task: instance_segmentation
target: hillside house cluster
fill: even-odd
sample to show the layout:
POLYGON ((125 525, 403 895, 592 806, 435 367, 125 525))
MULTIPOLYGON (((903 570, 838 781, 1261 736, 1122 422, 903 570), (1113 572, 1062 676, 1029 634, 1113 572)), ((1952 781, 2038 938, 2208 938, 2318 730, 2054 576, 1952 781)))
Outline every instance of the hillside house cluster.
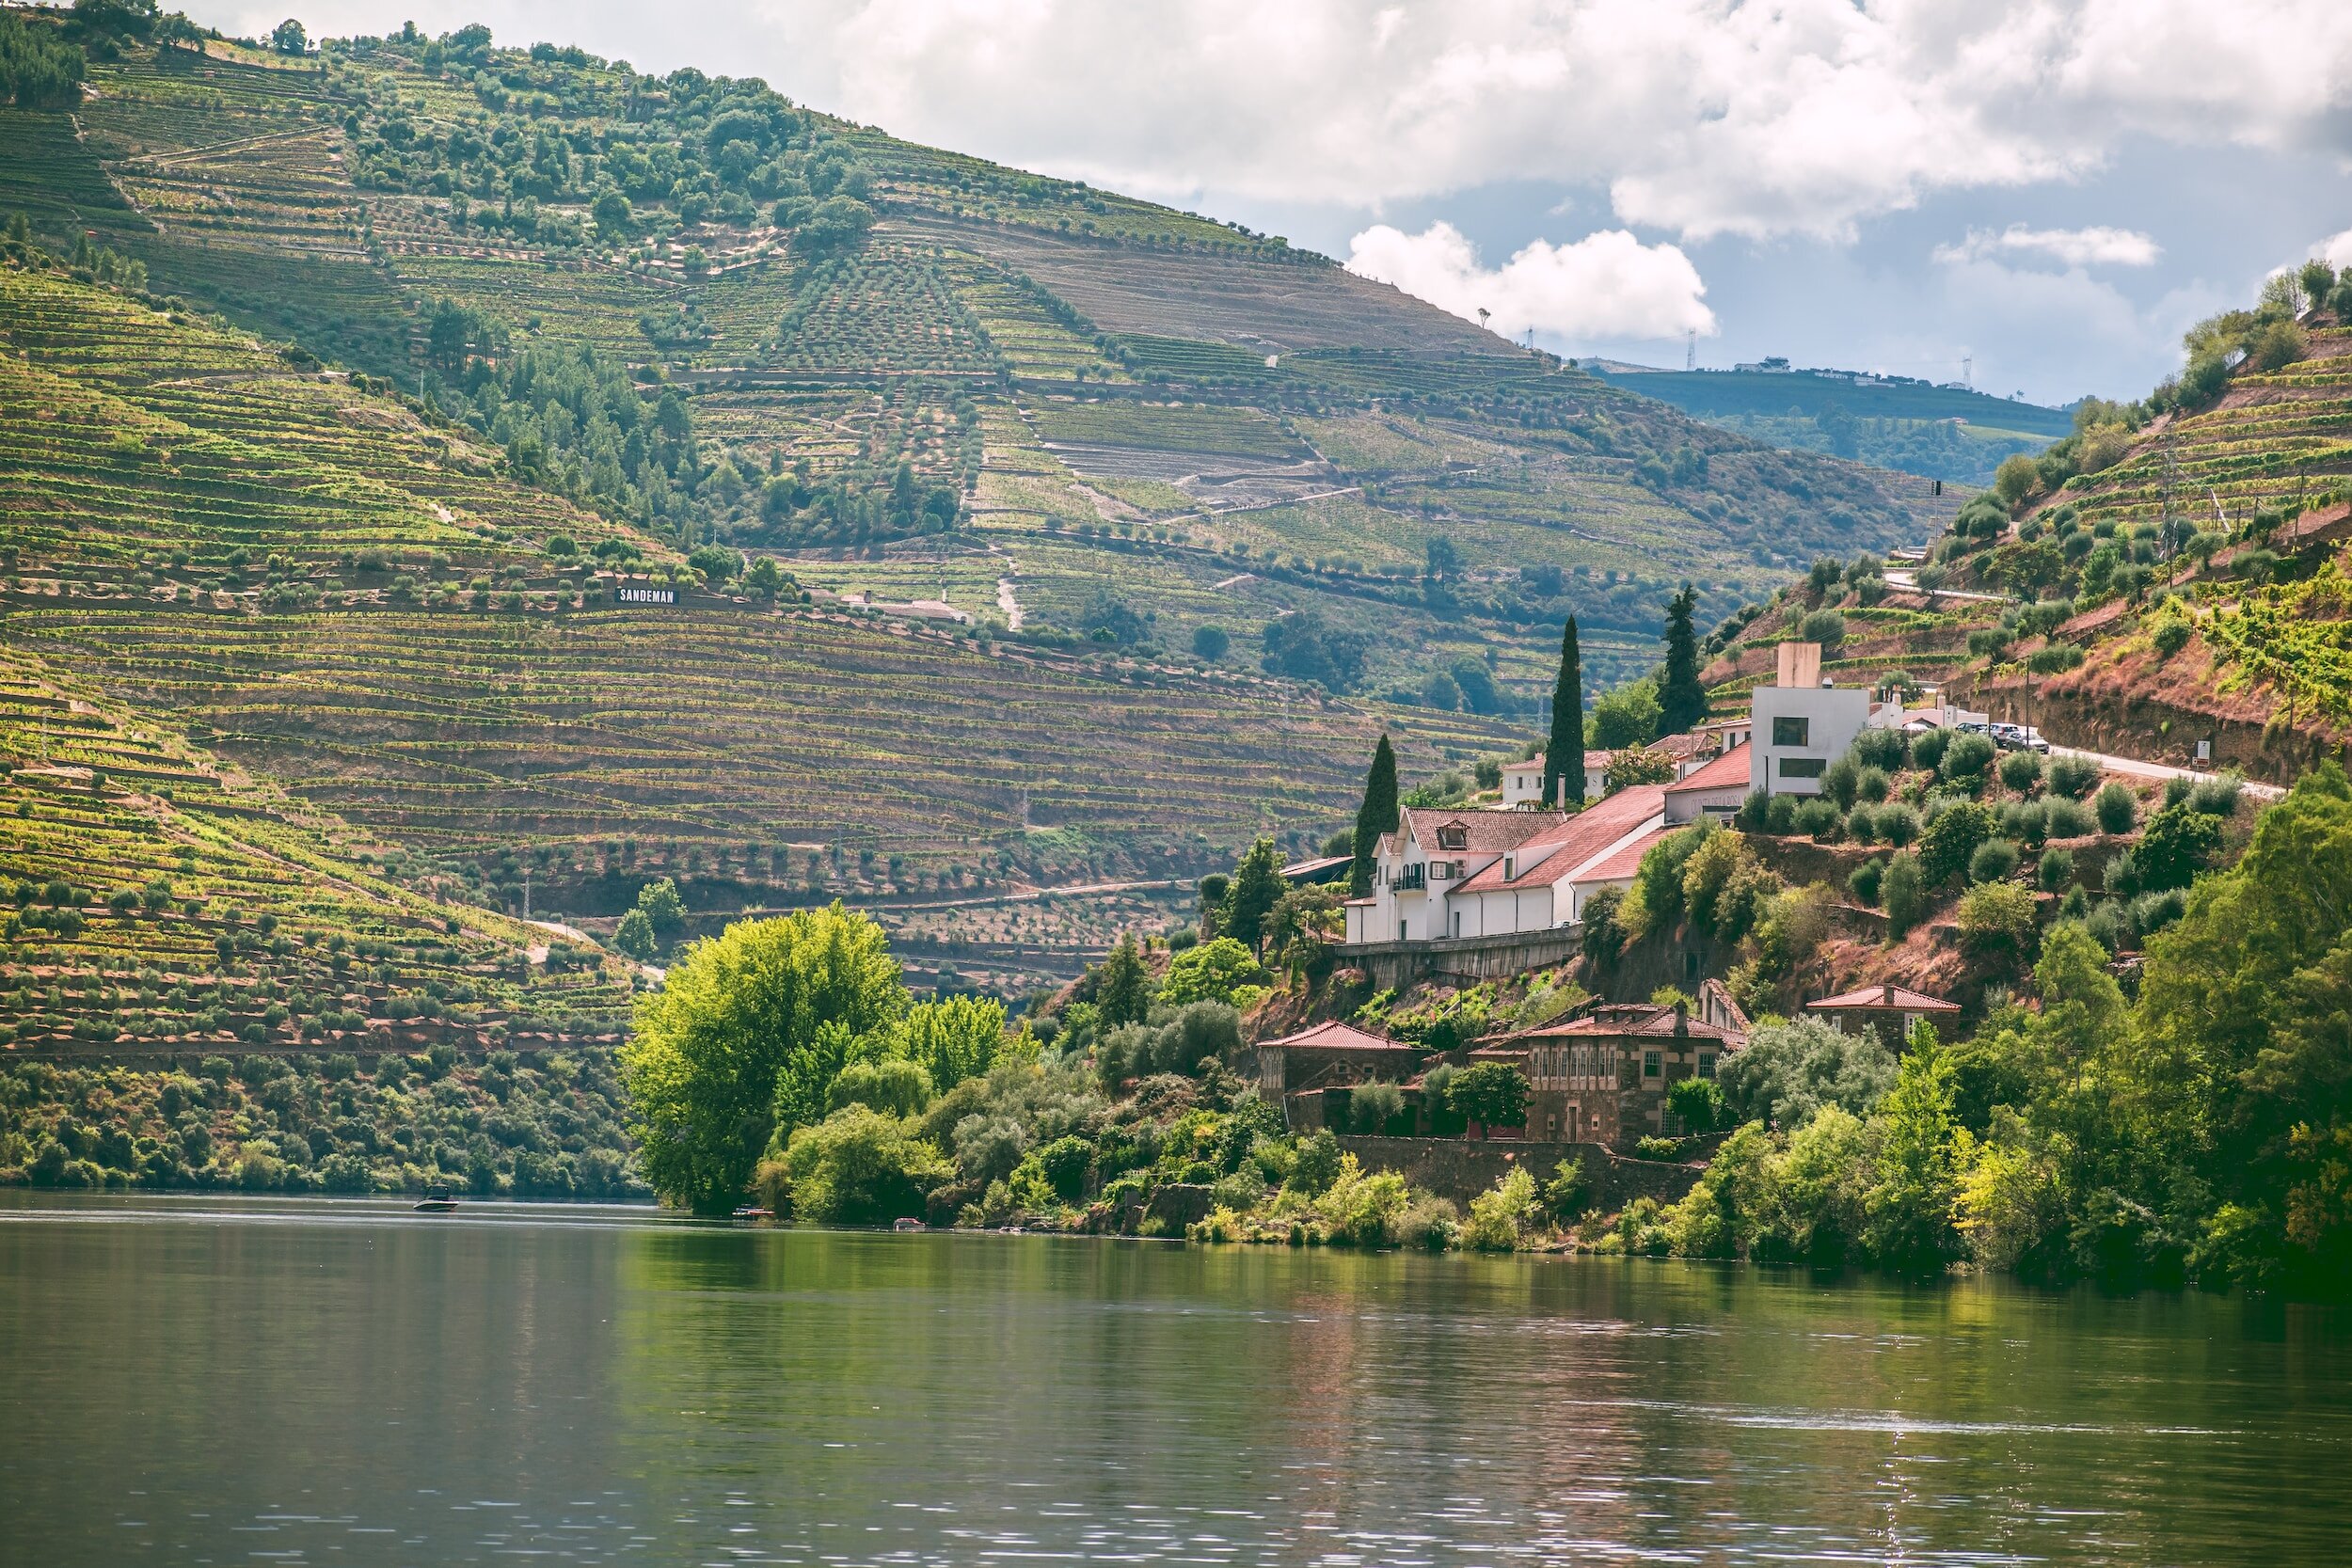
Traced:
POLYGON ((1778 644, 1774 682, 1753 690, 1749 716, 1714 721, 1655 744, 1674 762, 1674 781, 1602 793, 1612 752, 1589 750, 1582 756, 1587 804, 1573 814, 1542 803, 1543 755, 1505 766, 1499 807, 1406 810, 1375 847, 1373 887, 1345 905, 1344 951, 1531 937, 1578 925, 1593 896, 1606 887, 1629 888, 1643 854, 1664 834, 1703 818, 1727 824, 1751 793, 1817 796, 1828 767, 1869 726, 1925 728, 1981 719, 1941 705, 1911 709, 1862 689, 1832 686, 1820 679, 1821 649, 1817 642, 1778 644))

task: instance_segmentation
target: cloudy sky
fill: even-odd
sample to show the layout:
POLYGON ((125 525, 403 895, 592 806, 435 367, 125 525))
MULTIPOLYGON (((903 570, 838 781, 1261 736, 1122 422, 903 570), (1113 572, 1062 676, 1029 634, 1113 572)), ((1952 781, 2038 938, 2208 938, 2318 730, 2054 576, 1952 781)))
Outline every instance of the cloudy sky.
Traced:
MULTIPOLYGON (((1144 6, 1040 0, 290 0, 315 35, 487 24, 503 44, 550 38, 661 72, 681 65, 764 79, 792 98, 907 136, 1152 198, 1286 235, 1465 315, 1488 308, 1495 327, 1565 352, 1678 365, 1691 332, 1703 366, 1765 356, 1951 380, 1971 358, 1976 386, 2048 402, 2140 392, 2177 363, 2180 330, 2203 313, 2249 299, 2268 271, 2328 248, 2352 264, 2352 5, 2340 0, 1797 0, 1744 5, 1724 0, 1157 0, 1144 6)), ((290 1, 198 0, 189 14, 233 32, 264 32, 290 1)))

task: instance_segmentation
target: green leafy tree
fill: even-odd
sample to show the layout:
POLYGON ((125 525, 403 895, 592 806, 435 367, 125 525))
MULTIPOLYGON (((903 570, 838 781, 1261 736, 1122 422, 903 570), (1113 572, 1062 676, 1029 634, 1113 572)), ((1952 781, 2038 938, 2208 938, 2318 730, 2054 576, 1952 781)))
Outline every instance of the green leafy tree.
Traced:
POLYGON ((1356 821, 1350 876, 1350 897, 1363 897, 1371 893, 1379 836, 1394 832, 1399 825, 1398 781, 1394 754, 1388 736, 1384 732, 1377 741, 1356 821))
POLYGON ((635 911, 644 915, 656 942, 666 946, 684 930, 685 911, 682 899, 672 879, 664 878, 641 888, 635 911))
POLYGON ((1993 837, 1997 819, 1990 808, 1977 801, 1957 801, 1939 812, 1921 835, 1918 851, 1919 870, 1929 887, 1937 887, 1965 871, 1978 847, 1993 837))
POLYGON ((715 941, 699 943, 669 973, 661 990, 640 996, 632 1035, 619 1054, 646 1179, 666 1203, 720 1212, 741 1200, 757 1162, 780 1132, 818 1118, 825 1090, 850 1057, 854 1041, 887 1029, 906 1009, 909 999, 881 927, 836 904, 827 909, 731 926, 715 941))
POLYGON ((929 1192, 952 1178, 955 1168, 936 1148, 914 1133, 914 1125, 861 1103, 844 1107, 818 1124, 795 1130, 782 1163, 795 1213, 813 1220, 840 1223, 872 1223, 922 1215, 929 1192))
POLYGON ((1678 734, 1689 730, 1706 719, 1708 702, 1701 679, 1694 618, 1698 597, 1688 581, 1669 602, 1666 627, 1666 656, 1659 693, 1661 733, 1678 734))
POLYGON ((1590 736, 1597 747, 1607 749, 1645 746, 1660 734, 1661 707, 1655 684, 1646 678, 1624 685, 1604 695, 1595 705, 1590 736))
POLYGON ((1228 895, 1220 929, 1257 953, 1263 950, 1268 919, 1285 889, 1279 854, 1272 838, 1263 836, 1254 841, 1238 864, 1228 895))
POLYGON ((1231 938, 1219 937, 1174 955, 1159 992, 1159 1000, 1168 1006, 1180 1008, 1198 1001, 1214 1001, 1233 1006, 1236 993, 1244 988, 1266 984, 1270 976, 1246 945, 1231 938))
POLYGON ((1692 1077, 1676 1081, 1667 1091, 1667 1107, 1679 1120, 1688 1132, 1700 1135, 1713 1131, 1724 1116, 1724 1100, 1720 1086, 1713 1080, 1692 1077))
POLYGON ((1104 1025, 1114 1027, 1141 1021, 1148 1011, 1151 1000, 1151 979, 1133 932, 1124 933, 1103 963, 1097 981, 1096 1001, 1104 1025))
POLYGON ((889 1116, 902 1117, 918 1114, 930 1105, 935 1090, 928 1073, 917 1064, 900 1057, 876 1061, 852 1061, 834 1077, 827 1091, 828 1111, 837 1111, 852 1104, 861 1104, 889 1116))
POLYGON ((280 22, 272 31, 271 38, 274 48, 280 54, 291 55, 300 55, 308 52, 309 44, 307 30, 298 19, 289 18, 280 22))
POLYGON ((643 909, 630 909, 620 920, 615 932, 614 944, 625 956, 642 962, 651 960, 660 949, 650 919, 643 909))
POLYGON ((625 238, 632 231, 633 216, 628 198, 617 190, 607 190, 598 195, 591 208, 597 238, 608 243, 613 243, 625 238))
POLYGON ((1890 858, 1879 884, 1880 902, 1886 915, 1890 937, 1898 941, 1917 925, 1927 911, 1928 884, 1916 852, 1902 852, 1890 858))
POLYGON ((914 1005, 892 1025, 886 1048, 890 1055, 917 1064, 936 1089, 943 1093, 966 1080, 987 1073, 996 1063, 1006 1037, 1004 1005, 993 998, 961 996, 914 1005))
POLYGON ((1900 1273, 1937 1274, 1964 1254, 1954 1220, 1958 1193, 1958 1128, 1954 1119, 1950 1067, 1933 1028, 1923 1021, 1915 1026, 1893 1087, 1881 1104, 1877 1119, 1883 1122, 1874 1184, 1867 1199, 1867 1246, 1881 1266, 1900 1273))
POLYGON ((1474 1064, 1454 1074, 1444 1091, 1451 1110, 1481 1128, 1519 1126, 1523 1121, 1530 1085, 1526 1075, 1517 1067, 1507 1063, 1486 1062, 1474 1064))
POLYGON ((1547 748, 1542 800, 1547 806, 1580 808, 1585 800, 1583 762, 1584 730, 1580 651, 1576 618, 1572 614, 1565 619, 1547 748))

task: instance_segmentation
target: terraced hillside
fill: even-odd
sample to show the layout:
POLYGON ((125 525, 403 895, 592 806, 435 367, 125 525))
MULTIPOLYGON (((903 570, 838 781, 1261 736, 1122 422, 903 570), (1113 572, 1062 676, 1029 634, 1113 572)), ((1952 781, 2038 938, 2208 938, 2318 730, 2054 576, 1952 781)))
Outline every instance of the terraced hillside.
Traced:
POLYGON ((470 28, 458 35, 342 40, 296 61, 214 40, 203 55, 134 47, 92 68, 92 92, 73 115, 11 112, 0 198, 61 252, 82 233, 146 266, 151 290, 226 311, 240 325, 425 394, 451 418, 513 445, 473 389, 481 366, 573 345, 667 376, 691 401, 695 457, 660 497, 607 505, 681 551, 708 542, 778 556, 811 586, 893 602, 938 596, 969 623, 1051 645, 1100 639, 1104 619, 1146 629, 1123 644, 1159 661, 1251 671, 1266 660, 1265 626, 1303 610, 1363 643, 1348 689, 1425 704, 1434 672, 1479 657, 1513 700, 1539 704, 1559 617, 1579 613, 1595 678, 1616 681, 1654 660, 1664 596, 1688 577, 1717 614, 1767 590, 1814 555, 1901 544, 1923 532, 1924 484, 1724 436, 1263 235, 905 141, 785 103, 758 85, 685 71, 650 78, 568 49, 501 50, 470 28), (1246 413, 1270 435, 1243 451, 1215 434, 1219 412, 1246 413), (454 349, 438 335, 451 308, 479 316, 454 349))
POLYGON ((12 1051, 108 1056, 160 1053, 422 1050, 432 1045, 533 1050, 616 1039, 631 990, 626 969, 588 944, 398 883, 353 850, 342 827, 80 681, 68 681, 10 638, 0 658, 0 883, 9 897, 0 946, 0 1035, 12 1051))
POLYGON ((2345 579, 2352 515, 2352 293, 2317 263, 2274 281, 2257 309, 2223 313, 2189 334, 2190 368, 2137 404, 2087 405, 2070 437, 2005 469, 1996 490, 1964 503, 1921 569, 1815 582, 1781 595, 1718 638, 1724 654, 1708 674, 1726 703, 1772 665, 1770 644, 1828 610, 1838 625, 1830 670, 1846 679, 1938 684, 1968 705, 2041 727, 2055 739, 2156 762, 2238 768, 2251 777, 2282 781, 2352 742, 2352 595, 2345 579))
MULTIPOLYGON (((611 916, 654 877, 679 879, 694 909, 1007 892, 1015 878, 1054 883, 1196 876, 1261 827, 1304 835, 1335 815, 1381 721, 1286 682, 1166 668, 1107 648, 1085 658, 751 593, 711 591, 654 539, 500 471, 512 464, 464 426, 333 373, 304 370, 246 336, 27 264, 0 270, 0 501, 16 520, 4 549, 6 646, 92 678, 104 691, 348 823, 399 877, 519 909, 530 878, 538 912, 611 916), (655 607, 619 602, 623 582, 660 586, 679 602, 655 607)), ((1501 733, 1471 716, 1417 713, 1394 727, 1424 767, 1501 733)))

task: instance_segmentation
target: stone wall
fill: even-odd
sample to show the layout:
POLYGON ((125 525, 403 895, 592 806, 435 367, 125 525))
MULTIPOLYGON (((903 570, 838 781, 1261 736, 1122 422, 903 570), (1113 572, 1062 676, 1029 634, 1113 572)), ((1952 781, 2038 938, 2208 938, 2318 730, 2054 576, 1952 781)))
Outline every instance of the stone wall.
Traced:
POLYGON ((1567 961, 1579 955, 1582 927, 1573 925, 1542 930, 1485 937, 1352 944, 1336 949, 1340 961, 1365 970, 1375 987, 1401 990, 1423 978, 1440 977, 1465 982, 1506 977, 1567 961))
POLYGON ((1350 1136, 1338 1139, 1343 1148, 1356 1154, 1365 1168, 1397 1172, 1411 1184, 1462 1203, 1489 1189, 1516 1166, 1525 1166, 1540 1182, 1549 1180, 1562 1159, 1581 1155, 1596 1206, 1612 1211, 1640 1196, 1671 1204, 1689 1192, 1700 1174, 1696 1166, 1636 1160, 1617 1155, 1603 1145, 1520 1140, 1350 1136))

